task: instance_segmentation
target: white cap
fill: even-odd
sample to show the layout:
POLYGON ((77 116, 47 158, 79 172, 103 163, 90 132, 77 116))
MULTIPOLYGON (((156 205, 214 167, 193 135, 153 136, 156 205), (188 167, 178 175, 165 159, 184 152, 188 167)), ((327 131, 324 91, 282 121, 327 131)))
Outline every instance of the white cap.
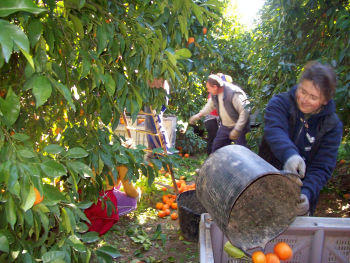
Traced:
POLYGON ((209 75, 208 79, 212 79, 217 81, 219 83, 220 87, 222 87, 224 83, 222 79, 217 75, 216 74, 213 74, 209 75))

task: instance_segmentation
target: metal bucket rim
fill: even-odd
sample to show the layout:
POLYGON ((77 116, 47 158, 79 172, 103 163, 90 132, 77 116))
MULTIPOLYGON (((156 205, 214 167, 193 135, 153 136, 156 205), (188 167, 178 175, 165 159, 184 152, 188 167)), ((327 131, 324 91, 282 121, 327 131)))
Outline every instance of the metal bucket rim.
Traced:
MULTIPOLYGON (((201 213, 197 213, 192 210, 189 208, 185 206, 180 206, 179 201, 179 197, 182 196, 189 195, 191 193, 195 193, 197 191, 193 190, 189 190, 184 192, 183 192, 178 195, 176 199, 176 201, 178 204, 179 210, 180 208, 180 207, 187 212, 189 212, 195 215, 199 215, 200 217, 201 213), (184 193, 188 192, 190 193, 186 194, 185 194, 184 193), (185 195, 181 195, 183 194, 184 194, 185 195)), ((202 206, 205 211, 206 209, 202 206)), ((195 196, 197 199, 196 195, 195 196)), ((199 203, 201 204, 200 201, 199 203)))

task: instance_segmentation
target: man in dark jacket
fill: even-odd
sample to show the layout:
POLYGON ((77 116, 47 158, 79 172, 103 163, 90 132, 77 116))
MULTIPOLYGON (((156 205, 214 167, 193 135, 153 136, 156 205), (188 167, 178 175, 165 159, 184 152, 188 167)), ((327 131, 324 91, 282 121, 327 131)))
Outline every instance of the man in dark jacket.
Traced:
POLYGON ((189 119, 189 123, 192 124, 201 118, 207 115, 216 108, 220 118, 221 124, 218 130, 215 138, 213 142, 212 151, 213 152, 222 147, 228 145, 233 141, 237 144, 246 146, 245 134, 247 133, 249 126, 249 110, 246 108, 249 102, 245 93, 241 88, 228 82, 223 81, 220 76, 214 74, 209 76, 206 85, 207 89, 211 96, 205 106, 201 110, 201 111, 189 119))
POLYGON ((334 96, 336 85, 336 77, 334 72, 330 67, 317 62, 312 62, 307 64, 303 72, 298 85, 294 87, 287 93, 283 93, 273 97, 269 102, 265 114, 265 124, 263 140, 258 154, 277 168, 287 170, 299 175, 302 179, 303 185, 301 189, 301 196, 298 208, 298 215, 313 214, 319 197, 319 193, 331 176, 336 164, 337 153, 342 137, 342 124, 335 112, 335 104, 332 98, 334 96))

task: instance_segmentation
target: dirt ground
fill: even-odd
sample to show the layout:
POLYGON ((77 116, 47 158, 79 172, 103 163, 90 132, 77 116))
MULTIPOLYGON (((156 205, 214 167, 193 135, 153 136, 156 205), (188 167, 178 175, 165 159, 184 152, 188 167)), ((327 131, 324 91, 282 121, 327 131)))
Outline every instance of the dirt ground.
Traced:
MULTIPOLYGON (((120 217, 120 220, 104 237, 105 242, 118 247, 122 256, 117 259, 116 262, 129 262, 133 263, 148 262, 146 263, 159 262, 184 262, 188 263, 195 262, 199 262, 199 243, 185 240, 181 234, 179 220, 171 220, 169 217, 165 218, 160 218, 155 215, 153 207, 160 197, 156 195, 145 196, 149 205, 141 208, 134 212, 120 217)), ((350 200, 348 194, 350 194, 350 167, 348 164, 337 168, 336 173, 321 193, 315 216, 326 217, 350 217, 350 200)))

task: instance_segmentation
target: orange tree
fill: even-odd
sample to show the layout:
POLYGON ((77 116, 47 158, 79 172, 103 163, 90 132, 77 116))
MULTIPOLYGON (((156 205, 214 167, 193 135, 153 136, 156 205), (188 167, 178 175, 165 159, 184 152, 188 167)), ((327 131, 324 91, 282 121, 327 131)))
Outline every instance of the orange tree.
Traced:
MULTIPOLYGON (((111 246, 103 246, 96 249, 86 245, 99 239, 95 233, 86 233, 86 217, 83 210, 97 200, 98 194, 106 185, 102 175, 110 173, 109 180, 118 176, 116 166, 124 165, 128 167, 128 178, 135 181, 140 175, 140 171, 152 183, 157 170, 160 166, 175 165, 171 157, 154 162, 153 169, 143 161, 143 147, 132 149, 124 147, 121 139, 113 133, 119 123, 120 115, 124 109, 135 119, 138 112, 147 104, 159 109, 164 102, 165 92, 161 89, 151 89, 147 84, 155 79, 167 79, 174 87, 182 78, 182 72, 187 69, 181 64, 192 55, 186 45, 192 23, 204 25, 216 0, 196 4, 192 0, 118 1, 96 0, 3 0, 0 4, 0 124, 0 261, 13 262, 88 262, 92 256, 108 262, 118 255, 118 251, 111 246)), ((111 211, 110 203, 106 201, 107 209, 111 211)))

